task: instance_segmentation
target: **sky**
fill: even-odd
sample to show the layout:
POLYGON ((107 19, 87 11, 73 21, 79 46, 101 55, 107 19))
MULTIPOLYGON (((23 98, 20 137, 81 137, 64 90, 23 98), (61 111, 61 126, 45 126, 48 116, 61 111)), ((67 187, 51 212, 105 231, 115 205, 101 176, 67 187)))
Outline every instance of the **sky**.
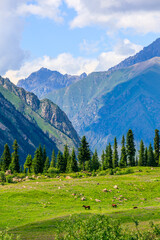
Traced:
POLYGON ((160 34, 160 0, 64 0, 6 0, 0 2, 0 75, 8 78, 15 83, 19 80, 27 77, 33 72, 37 71, 42 67, 59 71, 64 74, 66 73, 75 75, 79 75, 85 72, 88 74, 94 71, 105 71, 117 64, 126 58, 135 54, 158 38, 160 34))

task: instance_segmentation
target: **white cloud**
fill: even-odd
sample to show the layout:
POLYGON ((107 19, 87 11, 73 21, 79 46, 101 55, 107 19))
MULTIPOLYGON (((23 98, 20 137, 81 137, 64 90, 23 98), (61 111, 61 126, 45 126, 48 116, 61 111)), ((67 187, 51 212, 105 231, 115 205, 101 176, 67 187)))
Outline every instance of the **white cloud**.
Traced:
POLYGON ((77 12, 77 16, 73 20, 71 23, 71 28, 78 27, 82 27, 93 24, 98 24, 103 25, 111 29, 132 28, 136 30, 144 33, 149 32, 160 32, 160 24, 159 26, 160 18, 160 1, 158 0, 111 0, 105 1, 107 0, 92 0, 92 4, 89 0, 65 0, 69 8, 73 8, 77 12))
POLYGON ((115 47, 113 51, 105 52, 101 53, 97 58, 92 59, 80 57, 74 58, 71 54, 67 53, 63 53, 59 55, 55 58, 52 58, 48 56, 44 56, 43 58, 39 58, 34 60, 30 62, 26 62, 20 69, 20 70, 15 71, 11 70, 6 73, 4 77, 8 77, 12 82, 17 83, 18 80, 23 79, 27 77, 33 72, 37 71, 41 68, 43 67, 47 68, 51 70, 55 70, 59 71, 64 74, 66 73, 76 75, 74 74, 79 75, 84 72, 89 73, 93 72, 94 71, 105 71, 117 64, 128 56, 133 55, 138 51, 142 49, 142 47, 134 44, 129 41, 130 40, 125 39, 124 41, 120 41, 115 47))

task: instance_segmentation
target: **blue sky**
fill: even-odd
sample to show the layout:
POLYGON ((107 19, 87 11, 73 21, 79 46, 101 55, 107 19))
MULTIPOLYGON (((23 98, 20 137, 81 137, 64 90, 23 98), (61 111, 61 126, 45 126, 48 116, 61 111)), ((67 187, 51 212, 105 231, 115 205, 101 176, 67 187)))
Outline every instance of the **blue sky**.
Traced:
POLYGON ((24 78, 41 67, 46 67, 52 70, 57 70, 63 73, 76 74, 80 74, 84 72, 89 73, 93 71, 104 71, 118 63, 127 57, 136 53, 159 37, 160 27, 160 4, 159 0, 153 0, 151 1, 145 0, 80 0, 6 0, 0 3, 0 74, 9 78, 16 83, 18 79, 24 78))

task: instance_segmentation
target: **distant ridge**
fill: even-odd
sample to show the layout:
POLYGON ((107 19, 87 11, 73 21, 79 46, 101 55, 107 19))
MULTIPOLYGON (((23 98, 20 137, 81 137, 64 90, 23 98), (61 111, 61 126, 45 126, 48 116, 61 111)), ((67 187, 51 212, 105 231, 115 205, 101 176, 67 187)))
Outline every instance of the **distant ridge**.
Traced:
POLYGON ((125 68, 133 65, 137 63, 145 61, 155 57, 160 57, 160 38, 158 38, 152 43, 148 46, 143 48, 143 50, 142 50, 135 55, 130 57, 129 57, 117 65, 109 69, 109 73, 111 70, 111 72, 116 70, 125 68))

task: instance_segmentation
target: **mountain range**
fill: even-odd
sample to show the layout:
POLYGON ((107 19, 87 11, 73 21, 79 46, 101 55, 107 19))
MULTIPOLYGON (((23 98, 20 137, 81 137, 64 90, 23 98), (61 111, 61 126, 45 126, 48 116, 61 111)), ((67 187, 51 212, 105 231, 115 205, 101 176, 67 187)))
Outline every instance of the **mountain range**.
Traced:
POLYGON ((160 120, 159 122, 160 109, 160 39, 158 39, 131 58, 125 60, 113 68, 103 72, 95 72, 67 86, 56 90, 51 88, 46 97, 50 99, 61 107, 63 111, 67 114, 73 125, 78 132, 80 136, 85 134, 93 150, 96 147, 99 153, 104 149, 109 141, 113 143, 114 136, 117 136, 119 143, 123 134, 125 135, 129 128, 133 129, 137 144, 142 138, 147 146, 153 139, 155 127, 160 129, 160 120))
POLYGON ((77 133, 65 113, 54 103, 47 99, 39 100, 36 95, 16 86, 7 79, 0 77, 0 97, 1 101, 0 108, 0 131, 1 135, 0 144, 0 152, 2 152, 5 143, 7 142, 11 148, 14 139, 17 139, 20 149, 20 154, 24 160, 28 153, 33 154, 36 148, 41 144, 46 146, 47 151, 50 156, 53 149, 54 149, 56 153, 60 150, 62 151, 66 142, 71 150, 73 147, 77 150, 79 145, 80 139, 77 133))

